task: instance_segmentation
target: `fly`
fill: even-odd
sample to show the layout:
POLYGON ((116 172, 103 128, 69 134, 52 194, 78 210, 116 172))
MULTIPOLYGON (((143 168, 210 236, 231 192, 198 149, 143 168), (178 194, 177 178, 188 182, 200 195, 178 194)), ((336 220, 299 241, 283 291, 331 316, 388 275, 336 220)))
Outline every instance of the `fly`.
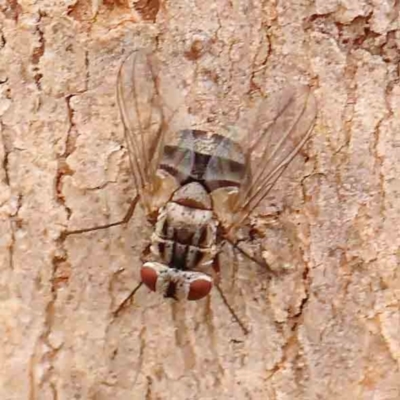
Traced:
POLYGON ((143 51, 136 51, 126 58, 119 71, 117 81, 117 98, 123 124, 131 168, 137 194, 124 220, 95 228, 72 231, 67 234, 85 232, 117 225, 128 222, 138 201, 154 229, 149 246, 143 253, 143 262, 140 273, 142 283, 152 291, 177 300, 198 300, 208 295, 215 285, 218 289, 219 271, 219 254, 225 241, 235 245, 239 242, 238 233, 240 228, 260 202, 265 198, 286 168, 309 138, 316 116, 317 109, 315 99, 307 86, 301 86, 284 91, 274 102, 262 101, 257 113, 256 123, 239 142, 218 133, 188 128, 177 131, 170 127, 174 113, 167 117, 168 108, 161 95, 158 78, 151 57, 143 51))

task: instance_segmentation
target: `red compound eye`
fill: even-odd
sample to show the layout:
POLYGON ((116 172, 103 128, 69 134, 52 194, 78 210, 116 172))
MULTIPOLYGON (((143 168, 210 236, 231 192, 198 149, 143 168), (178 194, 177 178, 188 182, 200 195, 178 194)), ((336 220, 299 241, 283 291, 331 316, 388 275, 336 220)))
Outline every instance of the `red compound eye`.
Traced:
POLYGON ((189 287, 188 300, 198 300, 206 296, 210 293, 212 287, 212 283, 211 279, 206 279, 200 278, 191 282, 189 287))
POLYGON ((141 279, 142 281, 150 290, 155 291, 156 289, 156 285, 159 274, 159 272, 153 268, 149 266, 142 266, 141 271, 141 279))

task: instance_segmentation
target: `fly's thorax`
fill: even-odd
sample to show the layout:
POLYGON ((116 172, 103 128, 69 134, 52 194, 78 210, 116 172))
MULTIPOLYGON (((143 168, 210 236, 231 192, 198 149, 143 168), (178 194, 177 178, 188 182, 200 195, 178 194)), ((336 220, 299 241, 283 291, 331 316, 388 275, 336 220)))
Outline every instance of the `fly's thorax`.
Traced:
POLYGON ((201 182, 211 192, 219 187, 232 186, 240 187, 249 177, 248 161, 240 145, 227 137, 215 133, 189 129, 178 132, 164 147, 164 151, 159 167, 174 176, 177 180, 183 184, 192 181, 201 182))
POLYGON ((214 217, 212 209, 212 202, 210 196, 201 184, 196 182, 193 182, 183 186, 175 192, 171 199, 161 211, 158 217, 154 232, 152 236, 152 245, 151 250, 162 262, 171 267, 181 270, 193 270, 202 266, 209 266, 217 252, 217 228, 218 222, 214 217))
POLYGON ((212 202, 210 196, 206 190, 203 185, 197 182, 193 182, 185 185, 178 189, 174 194, 172 198, 172 201, 177 204, 190 208, 200 210, 212 211, 212 202))

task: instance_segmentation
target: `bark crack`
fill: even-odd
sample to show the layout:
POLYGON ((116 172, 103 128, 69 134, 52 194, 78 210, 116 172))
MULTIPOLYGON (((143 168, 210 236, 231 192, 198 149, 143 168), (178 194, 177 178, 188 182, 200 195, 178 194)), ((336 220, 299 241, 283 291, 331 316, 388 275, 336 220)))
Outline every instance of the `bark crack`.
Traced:
POLYGON ((38 39, 39 44, 34 50, 31 57, 31 61, 33 68, 34 76, 33 76, 36 86, 39 91, 41 90, 41 80, 43 76, 40 69, 40 61, 45 51, 45 40, 44 33, 41 27, 42 17, 46 15, 39 10, 38 18, 36 24, 36 32, 38 39))
MULTIPOLYGON (((0 50, 4 48, 6 44, 6 40, 2 30, 0 27, 0 50)), ((6 82, 4 81, 0 80, 0 84, 6 82)))
MULTIPOLYGON (((49 339, 53 329, 55 318, 55 309, 58 296, 57 273, 61 263, 65 262, 65 257, 55 256, 52 260, 52 267, 50 281, 51 286, 50 291, 50 298, 45 309, 44 326, 44 330, 37 340, 34 353, 34 356, 40 353, 44 343, 46 346, 47 350, 41 357, 41 362, 48 367, 42 375, 38 386, 41 388, 47 383, 57 393, 54 380, 56 375, 55 371, 54 362, 59 352, 63 346, 54 347, 49 339)), ((57 399, 57 394, 53 397, 57 399)), ((32 397, 36 399, 36 396, 32 397)))
POLYGON ((4 156, 4 157, 2 165, 4 172, 4 178, 6 185, 10 187, 9 165, 9 158, 11 151, 8 147, 6 143, 6 138, 4 134, 3 124, 1 120, 0 121, 0 132, 3 146, 4 156))
POLYGON ((374 157, 377 161, 375 165, 378 170, 380 191, 379 191, 381 198, 381 205, 382 227, 386 216, 385 217, 386 208, 385 206, 386 202, 386 194, 385 185, 386 179, 383 170, 384 161, 384 157, 379 155, 379 148, 382 124, 391 119, 394 115, 390 102, 394 85, 387 85, 385 92, 385 100, 387 111, 387 115, 383 116, 378 122, 374 130, 373 136, 375 140, 372 146, 374 155, 374 157))
MULTIPOLYGON (((15 224, 18 223, 18 214, 20 209, 22 205, 22 198, 20 194, 16 198, 17 202, 16 203, 15 211, 9 214, 10 220, 10 233, 9 258, 9 268, 14 271, 14 258, 15 236, 15 224)), ((12 195, 12 190, 9 167, 9 158, 12 152, 12 151, 8 142, 8 138, 5 136, 2 122, 0 119, 0 131, 3 147, 4 154, 3 165, 2 165, 4 172, 4 181, 9 188, 12 195)))
MULTIPOLYGON (((56 381, 57 373, 55 370, 54 362, 63 345, 54 347, 50 339, 55 322, 56 314, 56 305, 58 298, 58 292, 59 288, 64 286, 69 279, 69 267, 66 248, 64 244, 65 240, 65 236, 61 235, 56 241, 56 253, 52 259, 51 271, 49 281, 51 285, 49 299, 45 309, 44 325, 44 329, 36 343, 34 355, 40 354, 44 342, 48 350, 41 357, 41 361, 47 366, 40 380, 39 386, 43 387, 47 382, 52 391, 54 399, 58 398, 56 381)), ((55 186, 56 202, 66 210, 68 220, 72 212, 66 204, 65 199, 62 193, 62 180, 64 176, 73 174, 67 163, 68 156, 75 150, 76 146, 77 133, 75 128, 74 117, 74 110, 71 104, 71 100, 76 94, 70 94, 65 97, 66 105, 68 126, 65 141, 65 149, 58 159, 58 167, 56 173, 55 186)), ((43 32, 38 28, 41 35, 41 47, 35 52, 35 63, 33 59, 32 64, 38 64, 40 59, 44 52, 44 43, 43 32)), ((86 53, 86 84, 84 89, 81 93, 87 90, 89 76, 88 69, 88 58, 86 53)), ((40 91, 40 77, 36 76, 37 87, 40 91)))
POLYGON ((76 150, 76 144, 79 134, 74 121, 74 117, 75 111, 71 103, 71 102, 74 97, 84 93, 88 90, 90 76, 89 69, 89 54, 87 50, 85 53, 85 66, 86 72, 85 85, 84 89, 78 92, 65 96, 67 112, 68 125, 65 142, 65 150, 58 158, 58 169, 55 182, 57 198, 58 203, 64 207, 67 213, 67 220, 71 218, 72 210, 67 205, 64 197, 62 193, 63 180, 64 176, 71 175, 74 173, 70 168, 67 161, 68 157, 76 150))
POLYGON ((74 118, 74 110, 71 104, 71 100, 75 95, 69 95, 65 97, 66 103, 68 120, 69 124, 65 141, 65 149, 64 153, 59 156, 58 161, 58 169, 56 177, 56 189, 57 199, 58 203, 62 205, 65 209, 67 213, 67 219, 69 219, 72 213, 72 212, 66 204, 65 199, 62 193, 62 181, 64 176, 68 175, 72 175, 73 171, 69 167, 67 162, 67 158, 71 155, 76 148, 76 142, 78 134, 75 129, 74 118))

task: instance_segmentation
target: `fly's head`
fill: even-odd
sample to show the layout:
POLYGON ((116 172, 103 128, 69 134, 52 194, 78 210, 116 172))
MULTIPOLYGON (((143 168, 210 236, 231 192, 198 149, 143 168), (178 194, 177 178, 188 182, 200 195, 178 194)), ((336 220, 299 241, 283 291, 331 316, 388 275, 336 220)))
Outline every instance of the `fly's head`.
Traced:
POLYGON ((163 264, 156 262, 146 262, 141 269, 141 281, 151 290, 161 294, 167 298, 173 298, 176 300, 198 300, 208 295, 212 289, 213 281, 211 277, 201 272, 189 271, 184 271, 169 267, 163 264))

